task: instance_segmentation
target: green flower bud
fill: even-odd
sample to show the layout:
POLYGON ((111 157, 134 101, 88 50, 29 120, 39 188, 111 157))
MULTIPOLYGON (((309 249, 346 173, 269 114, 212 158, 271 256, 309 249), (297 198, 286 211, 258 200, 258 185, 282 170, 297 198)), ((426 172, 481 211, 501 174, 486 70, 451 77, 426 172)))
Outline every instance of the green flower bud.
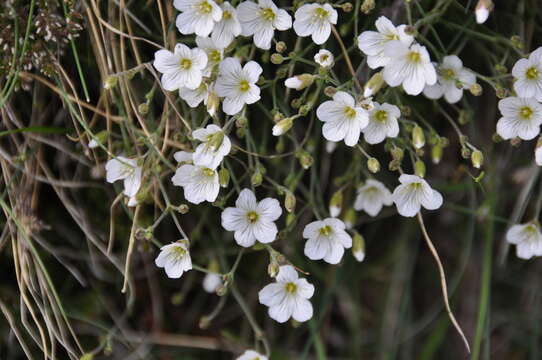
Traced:
POLYGON ((439 164, 442 158, 443 154, 443 146, 439 143, 438 143, 431 148, 431 157, 433 164, 439 164))
POLYGON ((348 2, 341 5, 342 9, 345 13, 348 13, 352 11, 353 9, 353 7, 352 3, 348 2))
POLYGON ((252 175, 251 180, 251 184, 256 187, 262 184, 263 176, 259 169, 252 175))
POLYGON ((483 163, 484 159, 483 153, 481 152, 482 151, 476 150, 472 152, 471 157, 471 161, 474 168, 480 169, 483 163))
POLYGON ((367 98, 368 97, 372 96, 378 92, 382 87, 384 84, 383 74, 383 70, 379 72, 374 74, 365 85, 364 88, 363 96, 367 98))
POLYGON ((368 14, 375 8, 375 0, 364 0, 364 1, 361 6, 360 9, 361 12, 367 15, 368 14))
POLYGON ((228 187, 230 178, 230 175, 229 170, 222 166, 218 173, 219 177, 219 183, 221 187, 226 188, 228 187))
POLYGON ((293 125, 293 119, 290 117, 282 120, 273 126, 272 131, 273 136, 280 136, 284 134, 288 131, 290 130, 293 125))
POLYGON ((416 124, 412 130, 412 143, 416 150, 417 149, 422 149, 425 144, 425 137, 423 129, 419 126, 417 125, 416 124))
POLYGON ((469 87, 469 91, 470 91, 472 95, 476 96, 480 96, 482 93, 482 88, 480 84, 476 83, 474 84, 473 84, 469 87))
POLYGON ((278 65, 282 64, 284 62, 284 58, 281 54, 277 53, 273 53, 270 59, 272 64, 278 65))
POLYGON ((426 172, 426 168, 424 162, 421 160, 417 160, 415 163, 415 174, 422 178, 424 177, 426 172))
POLYGON ((105 81, 104 84, 104 89, 109 90, 115 87, 118 83, 118 77, 114 76, 108 76, 105 81))
POLYGON ((365 256, 365 241, 363 236, 357 232, 355 232, 353 237, 352 240, 352 253, 355 258, 358 262, 362 262, 364 260, 365 256))
POLYGON ((348 208, 343 218, 343 220, 347 229, 350 229, 355 225, 357 216, 356 212, 354 208, 348 208))
POLYGON ((371 173, 376 173, 380 171, 380 164, 378 160, 376 158, 372 157, 367 160, 367 166, 368 168, 371 173))
POLYGON ((343 194, 341 190, 337 190, 332 196, 329 205, 329 210, 331 217, 338 217, 341 212, 343 204, 343 194))
POLYGON ((149 105, 146 103, 140 103, 138 107, 138 112, 142 115, 146 115, 148 113, 149 109, 149 105))
POLYGON ((330 86, 326 86, 324 90, 324 94, 329 97, 333 97, 337 92, 338 90, 334 87, 330 86))
POLYGON ((284 205, 284 206, 287 211, 287 212, 291 213, 295 210, 296 204, 296 199, 295 195, 292 192, 288 191, 287 191, 285 196, 284 205))
POLYGON ((280 41, 276 43, 275 48, 278 53, 282 53, 282 52, 286 51, 287 47, 287 46, 284 41, 280 41))

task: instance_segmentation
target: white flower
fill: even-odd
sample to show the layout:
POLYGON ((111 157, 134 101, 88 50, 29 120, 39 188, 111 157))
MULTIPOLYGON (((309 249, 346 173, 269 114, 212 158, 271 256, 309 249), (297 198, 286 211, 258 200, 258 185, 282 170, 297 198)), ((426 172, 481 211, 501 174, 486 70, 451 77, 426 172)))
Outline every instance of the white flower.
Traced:
POLYGON ((173 185, 184 187, 184 195, 187 201, 196 204, 198 204, 204 201, 213 202, 215 201, 218 195, 220 187, 218 174, 216 170, 196 165, 186 164, 178 168, 172 178, 173 185))
POLYGON ((310 74, 305 73, 305 74, 296 75, 287 79, 286 79, 284 83, 286 87, 294 89, 299 91, 308 87, 313 84, 314 80, 314 75, 310 74))
POLYGON ((393 57, 384 68, 383 77, 386 83, 390 86, 394 87, 402 85, 406 93, 412 95, 417 95, 422 92, 425 86, 435 84, 437 79, 435 67, 431 62, 429 55, 425 47, 418 44, 414 44, 409 47, 403 43, 398 41, 393 41, 386 48, 386 55, 393 57))
POLYGON ((182 163, 192 163, 193 161, 193 152, 183 151, 179 151, 175 153, 174 154, 174 158, 177 162, 182 163))
POLYGON ((196 108, 203 100, 204 102, 207 100, 209 93, 208 86, 203 81, 198 88, 194 89, 190 89, 182 86, 179 90, 179 96, 192 108, 196 108))
POLYGON ((264 50, 269 50, 275 29, 283 31, 291 28, 292 24, 291 16, 284 10, 277 7, 272 0, 259 0, 258 3, 251 1, 244 1, 239 4, 237 8, 238 17, 242 28, 241 34, 244 36, 250 36, 254 35, 254 42, 257 47, 264 50))
POLYGON ((190 89, 195 89, 200 86, 202 79, 202 72, 207 64, 207 56, 203 50, 197 48, 191 49, 185 45, 180 43, 176 45, 173 53, 167 50, 160 50, 155 53, 155 58, 153 65, 159 72, 163 74, 161 80, 162 86, 165 90, 172 91, 176 90, 182 87, 186 87, 190 89))
POLYGON ((234 237, 237 243, 244 247, 249 247, 255 244, 256 240, 262 243, 269 243, 275 240, 278 231, 274 222, 281 216, 282 210, 278 201, 272 198, 266 198, 258 202, 253 192, 248 189, 243 189, 235 203, 236 207, 228 207, 221 213, 222 227, 228 231, 234 231, 234 237))
POLYGON ((318 53, 314 55, 314 61, 321 66, 325 68, 329 68, 333 66, 334 62, 334 58, 333 54, 329 51, 325 49, 320 49, 318 53))
POLYGON ((400 116, 400 111, 397 106, 385 103, 381 104, 373 101, 373 108, 369 113, 369 123, 363 130, 365 141, 370 144, 376 144, 384 141, 386 137, 395 138, 399 133, 398 119, 400 116))
POLYGON ((183 273, 192 269, 192 263, 188 248, 188 241, 182 240, 161 247, 160 253, 155 260, 156 266, 165 269, 166 273, 169 278, 180 278, 183 273))
POLYGON ((535 161, 538 166, 542 166, 542 146, 537 146, 535 150, 535 161))
POLYGON ((542 256, 542 236, 539 225, 531 222, 531 223, 515 225, 508 230, 506 237, 507 242, 516 245, 516 252, 518 257, 522 259, 529 259, 534 256, 542 256))
POLYGON ((531 53, 527 59, 521 59, 517 61, 512 69, 512 74, 515 78, 514 89, 519 97, 533 97, 542 103, 542 47, 539 47, 538 49, 531 53))
POLYGON ((236 360, 268 360, 268 357, 265 356, 253 350, 248 350, 243 353, 243 354, 239 356, 236 360))
POLYGON ((202 142, 196 149, 193 156, 193 161, 195 165, 207 167, 212 169, 216 169, 223 159, 231 151, 231 143, 229 138, 224 133, 220 127, 210 123, 206 128, 202 128, 192 131, 192 137, 202 142))
POLYGON ((113 183, 118 180, 124 180, 124 189, 123 193, 128 197, 135 197, 141 185, 142 169, 137 163, 137 159, 131 159, 121 156, 116 156, 118 157, 109 160, 106 164, 106 182, 113 183))
POLYGON ((303 322, 309 320, 313 315, 313 307, 309 300, 314 295, 314 286, 308 282, 303 278, 299 278, 297 273, 293 266, 290 265, 280 266, 275 283, 267 284, 259 293, 259 300, 261 304, 269 307, 268 313, 270 317, 280 323, 286 322, 290 317, 299 322, 303 322))
POLYGON ((213 39, 208 37, 204 37, 196 36, 196 43, 199 49, 203 50, 206 54, 208 60, 207 65, 203 71, 203 75, 207 77, 210 76, 215 65, 218 65, 221 61, 223 57, 223 52, 224 48, 215 43, 213 39))
POLYGON ((318 260, 322 259, 331 264, 336 264, 340 262, 344 253, 344 249, 352 247, 352 239, 349 234, 345 231, 345 225, 343 221, 335 218, 326 218, 325 220, 312 222, 305 226, 303 233, 303 238, 309 239, 305 242, 304 253, 310 260, 318 260))
POLYGON ((382 15, 375 23, 378 32, 370 31, 365 31, 358 36, 358 46, 362 52, 368 56, 367 61, 369 67, 373 69, 387 65, 390 61, 390 57, 386 55, 385 50, 389 44, 395 41, 399 41, 408 46, 414 41, 413 37, 405 33, 406 24, 395 27, 391 21, 382 15))
POLYGON ((508 97, 499 101, 498 106, 502 116, 497 123, 497 134, 506 140, 518 137, 524 140, 530 140, 536 137, 540 131, 539 127, 542 122, 542 106, 533 98, 508 97))
POLYGON ((336 24, 338 16, 337 11, 328 3, 322 4, 312 3, 303 5, 294 13, 295 19, 293 23, 293 27, 297 35, 302 37, 311 36, 314 43, 319 44, 326 42, 330 35, 332 24, 336 24))
POLYGON ((91 139, 88 144, 88 147, 91 149, 97 148, 99 145, 97 141, 95 139, 91 139))
POLYGON ((211 32, 216 22, 220 21, 222 17, 222 9, 212 0, 174 0, 174 7, 181 12, 176 19, 176 25, 181 34, 186 35, 194 33, 199 36, 208 36, 211 32))
POLYGON ((218 288, 222 285, 222 279, 220 275, 215 273, 207 273, 204 278, 203 282, 203 286, 204 290, 208 293, 215 293, 218 288))
POLYGON ((436 210, 442 205, 443 199, 441 194, 437 191, 431 188, 429 184, 422 178, 416 175, 402 174, 399 178, 400 185, 396 187, 392 195, 393 201, 396 205, 399 214, 406 217, 413 217, 419 212, 422 206, 429 210, 436 210))
POLYGON ((222 12, 222 17, 220 21, 215 25, 211 35, 211 37, 217 45, 223 48, 227 47, 233 40, 236 37, 241 34, 241 25, 238 19, 237 12, 235 8, 227 1, 220 5, 222 12))
POLYGON ((437 83, 425 86, 423 92, 425 96, 431 99, 438 99, 444 95, 445 98, 448 103, 455 103, 459 101, 463 95, 463 90, 468 89, 474 84, 476 83, 476 75, 469 70, 463 67, 462 61, 456 55, 444 56, 442 63, 438 68, 438 76, 437 83))
POLYGON ((475 13, 476 21, 479 25, 483 23, 488 19, 489 15, 489 14, 493 7, 493 3, 492 0, 479 0, 475 8, 475 13))
POLYGON ((325 123, 322 128, 323 136, 330 141, 339 141, 344 140, 345 144, 349 146, 355 146, 359 139, 361 130, 366 127, 369 121, 367 111, 361 107, 356 106, 354 98, 346 92, 339 91, 333 96, 333 100, 327 101, 321 104, 317 109, 317 118, 325 123))
POLYGON ((240 61, 236 58, 228 57, 220 63, 218 78, 215 85, 215 90, 218 96, 224 97, 222 109, 227 115, 234 115, 241 111, 245 104, 252 104, 260 99, 260 89, 256 84, 260 75, 263 71, 260 65, 254 61, 250 61, 241 67, 240 61))
POLYGON ((363 210, 373 217, 375 217, 381 210, 384 205, 389 206, 393 204, 392 194, 383 183, 373 179, 368 179, 363 186, 359 187, 357 191, 357 196, 354 205, 354 209, 358 211, 363 210))

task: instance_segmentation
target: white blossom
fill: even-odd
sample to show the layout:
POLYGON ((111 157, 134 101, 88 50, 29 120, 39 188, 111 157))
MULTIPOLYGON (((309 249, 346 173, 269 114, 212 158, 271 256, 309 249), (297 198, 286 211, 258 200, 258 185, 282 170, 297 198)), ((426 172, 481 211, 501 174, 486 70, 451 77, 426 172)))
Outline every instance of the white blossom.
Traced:
POLYGON ((533 97, 537 99, 537 101, 542 102, 542 47, 540 47, 531 53, 527 59, 524 58, 517 61, 512 69, 512 74, 516 80, 514 84, 514 89, 519 97, 524 97, 526 98, 533 97))
POLYGON ((489 15, 489 14, 493 7, 493 4, 492 0, 479 0, 475 8, 475 15, 476 21, 479 25, 483 23, 488 19, 489 15))
POLYGON ((290 317, 299 322, 304 322, 313 317, 313 307, 309 300, 314 295, 314 286, 308 282, 303 278, 299 278, 297 273, 293 266, 290 265, 280 266, 275 283, 267 284, 259 293, 259 300, 261 304, 269 307, 268 313, 270 317, 280 323, 286 322, 290 317))
POLYGON ((208 85, 203 82, 195 89, 190 89, 182 86, 179 90, 179 96, 192 108, 196 108, 203 101, 204 103, 207 99, 209 94, 208 85))
POLYGON ((443 200, 442 195, 437 191, 431 188, 429 184, 422 178, 416 175, 402 174, 399 178, 400 185, 396 187, 392 195, 393 201, 397 208, 399 214, 406 217, 414 217, 420 210, 423 207, 428 210, 435 210, 441 207, 443 200))
POLYGON ((250 247, 257 241, 261 243, 269 243, 275 240, 278 231, 274 222, 281 216, 282 210, 278 201, 272 198, 265 198, 258 202, 253 192, 248 189, 243 189, 240 193, 234 207, 229 207, 224 210, 221 215, 222 225, 225 230, 234 232, 234 238, 238 244, 244 247, 250 247))
POLYGON ((355 146, 359 139, 361 130, 366 127, 369 121, 367 111, 360 106, 356 106, 354 98, 346 92, 338 91, 333 97, 333 99, 322 103, 317 109, 317 118, 325 123, 322 128, 323 135, 327 140, 336 142, 343 140, 347 146, 355 146))
POLYGON ((513 225, 507 232, 506 237, 507 242, 516 245, 516 252, 518 257, 522 259, 529 259, 534 256, 542 256, 542 236, 539 225, 531 221, 530 223, 513 225))
POLYGON ((328 50, 324 49, 320 49, 316 55, 315 53, 314 60, 315 62, 321 66, 325 68, 329 68, 333 66, 334 62, 334 57, 332 53, 328 50))
POLYGON ((216 169, 223 159, 231 151, 231 142, 227 135, 225 135, 221 128, 213 123, 204 128, 197 129, 192 132, 192 137, 202 142, 196 149, 193 156, 193 161, 195 165, 207 167, 212 169, 216 169))
POLYGON ((426 85, 423 91, 425 96, 431 99, 440 99, 443 95, 448 103, 456 103, 462 98, 464 89, 469 89, 472 85, 476 83, 476 77, 473 72, 463 67, 462 61, 455 55, 450 55, 443 58, 442 64, 438 66, 438 73, 437 82, 432 85, 426 85))
POLYGON ((393 199, 391 193, 384 184, 379 181, 372 179, 368 179, 357 191, 357 196, 354 205, 354 209, 358 211, 362 210, 374 218, 379 213, 384 205, 389 206, 393 204, 393 199))
POLYGON ((141 166, 139 166, 136 159, 131 159, 121 156, 116 156, 118 157, 109 160, 106 164, 106 178, 107 182, 112 183, 116 182, 118 180, 123 180, 124 184, 123 194, 131 198, 137 194, 141 186, 142 170, 141 166))
POLYGON ((395 138, 399 133, 398 119, 400 116, 400 111, 397 106, 386 103, 380 104, 376 102, 373 102, 373 108, 369 113, 369 121, 367 126, 362 130, 363 132, 365 141, 370 144, 376 144, 384 141, 386 137, 395 138))
POLYGON ((196 35, 205 37, 209 35, 216 23, 220 21, 222 17, 222 9, 212 0, 173 0, 174 7, 181 12, 176 19, 176 25, 181 34, 186 35, 195 33, 196 35))
POLYGON ((331 26, 336 24, 338 16, 337 12, 331 5, 326 3, 323 4, 313 3, 303 5, 297 9, 294 15, 295 19, 293 23, 293 27, 297 35, 302 37, 311 36, 314 43, 320 45, 327 41, 331 32, 331 26))
POLYGON ((212 38, 206 37, 196 36, 196 43, 199 49, 203 50, 206 54, 208 59, 207 65, 203 71, 203 76, 208 77, 211 75, 213 68, 217 65, 222 61, 223 57, 224 48, 215 43, 215 42, 212 38))
POLYGON ((179 167, 172 178, 172 181, 174 185, 183 187, 185 199, 191 203, 198 204, 204 201, 213 202, 215 201, 218 195, 220 187, 218 174, 216 170, 206 167, 189 164, 186 164, 179 167))
POLYGON ((243 354, 239 356, 236 360, 268 360, 268 357, 265 356, 253 350, 248 350, 243 353, 243 354))
POLYGON ((275 29, 282 31, 289 29, 292 25, 292 21, 291 17, 285 10, 277 8, 272 0, 259 0, 258 3, 248 0, 240 3, 237 8, 238 17, 242 28, 241 34, 244 36, 254 36, 254 43, 256 47, 265 50, 269 50, 275 29))
POLYGON ((387 65, 391 58, 386 54, 386 47, 393 42, 398 41, 408 46, 412 43, 414 39, 412 36, 405 33, 406 24, 395 27, 389 19, 383 16, 379 17, 375 23, 378 32, 372 31, 363 31, 358 37, 358 46, 362 52, 366 54, 368 66, 373 69, 387 65))
POLYGON ((165 90, 172 91, 176 90, 182 87, 186 87, 190 89, 195 89, 199 87, 202 81, 202 73, 207 64, 207 56, 203 50, 197 48, 191 49, 187 46, 180 43, 176 45, 173 53, 167 50, 160 50, 155 53, 155 58, 153 65, 159 72, 163 74, 161 80, 162 86, 165 90))
POLYGON ((219 274, 213 273, 207 273, 204 278, 203 282, 203 286, 204 290, 208 293, 215 293, 218 288, 222 285, 222 278, 219 274))
POLYGON ((179 151, 174 153, 174 158, 177 162, 182 163, 193 163, 193 157, 194 153, 193 152, 185 151, 179 151))
POLYGON ((386 54, 393 58, 385 65, 383 73, 383 78, 388 85, 394 87, 401 85, 407 94, 413 95, 417 95, 422 92, 426 85, 432 85, 436 83, 437 77, 435 68, 431 61, 428 53, 425 47, 415 43, 410 46, 410 47, 399 41, 393 41, 386 48, 386 54))
POLYGON ((345 225, 343 221, 335 218, 327 218, 321 221, 315 221, 305 226, 303 233, 303 238, 308 239, 305 244, 304 253, 310 260, 318 260, 322 259, 331 264, 336 264, 340 262, 344 253, 344 249, 352 247, 352 239, 349 234, 345 231, 345 225))
POLYGON ((241 111, 245 104, 252 104, 256 102, 260 99, 260 89, 256 84, 260 75, 263 71, 260 65, 254 61, 250 61, 241 67, 240 61, 236 58, 229 57, 220 62, 218 78, 215 85, 215 90, 218 96, 225 98, 222 107, 224 112, 229 115, 234 115, 241 111))
POLYGON ((222 17, 220 21, 216 23, 212 32, 211 37, 217 45, 223 48, 227 47, 232 42, 234 38, 241 34, 241 25, 238 18, 237 11, 228 1, 224 1, 220 6, 222 10, 222 17))
POLYGON ((180 278, 184 272, 186 272, 192 269, 192 263, 188 248, 188 240, 182 240, 161 247, 160 252, 155 261, 156 267, 164 268, 166 273, 169 278, 180 278))
POLYGON ((502 116, 497 123, 497 134, 506 140, 518 137, 524 140, 530 140, 534 138, 539 134, 542 121, 542 106, 533 98, 508 97, 499 101, 498 106, 502 116))
POLYGON ((535 161, 538 166, 542 166, 542 146, 537 146, 535 149, 535 161))

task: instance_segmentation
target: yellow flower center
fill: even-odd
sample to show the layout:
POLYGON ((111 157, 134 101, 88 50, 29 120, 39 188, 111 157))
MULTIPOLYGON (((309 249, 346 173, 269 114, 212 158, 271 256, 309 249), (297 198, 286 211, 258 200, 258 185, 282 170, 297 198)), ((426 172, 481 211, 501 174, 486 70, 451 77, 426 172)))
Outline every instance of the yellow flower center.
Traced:
POLYGON ((410 186, 412 190, 417 190, 421 189, 422 185, 421 183, 412 183, 408 186, 410 186))
POLYGON ((286 284, 285 287, 286 292, 291 293, 295 293, 297 288, 297 286, 294 282, 290 282, 286 284))
POLYGON ((332 233, 332 228, 328 225, 323 226, 325 227, 320 228, 320 230, 319 231, 321 235, 326 236, 330 235, 331 231, 332 233))
POLYGON ((528 68, 525 74, 527 79, 531 80, 535 79, 539 77, 539 72, 537 68, 533 66, 533 67, 528 68))
POLYGON ((376 120, 383 123, 384 122, 387 120, 388 116, 387 112, 384 110, 377 110, 374 116, 375 120, 376 120))
POLYGON ((185 250, 181 247, 176 246, 172 248, 173 255, 176 261, 184 257, 186 253, 186 250, 185 250))
POLYGON ((399 39, 398 35, 394 34, 388 34, 384 36, 386 37, 386 39, 390 41, 395 40, 399 40, 399 39))
POLYGON ((266 8, 261 10, 261 16, 264 20, 268 21, 272 21, 274 20, 276 16, 274 12, 271 8, 266 8))
POLYGON ((344 113, 346 117, 351 118, 355 117, 356 113, 356 110, 349 106, 346 106, 344 109, 344 113))
POLYGON ((420 53, 414 51, 410 51, 407 56, 409 61, 412 63, 418 63, 421 61, 421 57, 420 53))
POLYGON ((318 19, 325 19, 329 16, 329 12, 326 10, 320 7, 317 7, 314 12, 314 16, 318 19))
POLYGON ((245 92, 249 90, 250 89, 250 85, 248 81, 246 80, 241 80, 239 84, 239 89, 241 92, 245 92))
POLYGON ((222 57, 220 51, 218 50, 213 50, 208 53, 210 61, 216 63, 220 62, 222 57))
POLYGON ((190 59, 184 58, 182 59, 181 59, 179 63, 181 68, 184 70, 186 70, 190 69, 192 65, 192 61, 190 59))
POLYGON ((453 79, 455 76, 455 72, 451 69, 442 69, 441 72, 441 76, 446 79, 449 80, 453 79))
POLYGON ((258 220, 259 216, 255 211, 249 211, 246 216, 247 216, 247 218, 250 223, 254 223, 258 220))
POLYGON ((203 167, 202 172, 205 176, 210 177, 214 176, 215 172, 215 171, 209 168, 204 168, 203 167))
POLYGON ((211 3, 210 5, 209 2, 205 1, 204 1, 199 4, 199 12, 203 14, 207 14, 211 13, 212 9, 211 3))
POLYGON ((533 111, 530 107, 526 106, 525 106, 520 108, 520 116, 525 119, 529 119, 531 118, 533 114, 533 111))
POLYGON ((223 10, 223 19, 227 20, 232 18, 232 15, 230 11, 225 10, 224 12, 223 10))

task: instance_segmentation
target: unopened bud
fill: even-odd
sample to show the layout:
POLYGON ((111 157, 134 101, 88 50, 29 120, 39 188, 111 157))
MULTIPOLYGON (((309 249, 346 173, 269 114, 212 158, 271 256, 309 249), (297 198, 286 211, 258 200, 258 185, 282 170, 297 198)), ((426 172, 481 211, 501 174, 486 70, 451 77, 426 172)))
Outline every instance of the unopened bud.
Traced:
POLYGON ((228 288, 228 284, 227 282, 217 287, 216 292, 217 295, 221 297, 222 296, 224 296, 227 292, 228 288))
POLYGON ((367 162, 367 166, 370 172, 372 173, 376 173, 380 171, 380 164, 378 160, 376 158, 372 157, 370 158, 369 158, 367 162))
POLYGON ((425 176, 426 172, 426 168, 425 163, 421 160, 417 160, 415 163, 415 174, 418 176, 423 178, 425 176))
POLYGON ((118 78, 115 76, 110 76, 108 77, 107 77, 104 83, 104 89, 109 90, 115 87, 118 83, 118 78))
POLYGON ((258 170, 252 175, 251 179, 251 183, 253 186, 257 186, 261 185, 263 178, 263 177, 262 173, 258 170))
POLYGON ((375 0, 364 0, 360 8, 360 11, 365 14, 369 14, 375 7, 375 0))
POLYGON ((439 164, 442 158, 443 154, 443 146, 439 143, 438 143, 431 148, 431 157, 433 164, 439 164))
POLYGON ((295 210, 296 204, 296 198, 294 194, 292 192, 288 191, 287 191, 285 196, 284 205, 285 208, 287 212, 291 213, 295 210))
POLYGON ((471 155, 471 150, 466 147, 463 147, 461 150, 461 156, 465 159, 469 159, 471 155))
POLYGON ((278 53, 282 53, 282 52, 286 51, 287 47, 287 46, 284 41, 280 41, 276 43, 275 48, 278 53))
POLYGON ((305 170, 310 168, 312 165, 314 161, 314 160, 310 154, 306 152, 302 152, 299 157, 299 161, 301 165, 305 170))
POLYGON ((218 96, 215 92, 211 91, 212 92, 209 92, 208 96, 205 102, 207 110, 207 111, 211 117, 214 117, 220 105, 220 100, 218 96))
POLYGON ((365 241, 363 236, 357 232, 355 232, 353 237, 352 240, 352 253, 355 258, 358 262, 362 262, 364 260, 365 256, 365 241))
POLYGON ((472 95, 476 96, 480 96, 482 93, 482 88, 480 84, 477 83, 473 83, 469 88, 469 92, 470 91, 472 95))
POLYGON ((324 94, 329 97, 333 97, 337 92, 337 90, 336 88, 331 86, 327 86, 324 90, 324 94))
POLYGON ((144 115, 146 115, 148 113, 149 109, 149 105, 146 103, 141 103, 140 105, 139 103, 138 110, 139 114, 144 115))
POLYGON ((228 170, 224 167, 222 167, 219 171, 218 173, 219 177, 219 183, 221 187, 226 188, 228 187, 230 178, 230 174, 228 170))
POLYGON ((382 74, 382 70, 381 72, 375 73, 369 80, 365 85, 364 88, 363 96, 367 98, 368 97, 372 96, 379 91, 382 87, 384 83, 383 75, 382 74))
POLYGON ((497 63, 494 67, 496 72, 501 73, 499 74, 504 74, 508 73, 508 71, 507 67, 499 63, 497 63))
POLYGON ((332 196, 329 205, 329 210, 331 217, 338 217, 342 209, 343 201, 343 194, 341 190, 337 190, 332 196))
POLYGON ((485 22, 489 16, 490 11, 493 9, 493 2, 490 0, 479 0, 475 8, 475 12, 476 20, 478 24, 481 24, 485 22))
POLYGON ((280 121, 276 124, 273 126, 272 131, 273 136, 280 136, 284 134, 291 129, 291 128, 293 124, 293 118, 292 120, 291 116, 280 121))
POLYGON ((182 214, 184 214, 188 213, 189 209, 189 206, 186 204, 182 204, 177 207, 177 211, 182 214))
POLYGON ((284 57, 279 53, 273 53, 270 58, 272 64, 279 65, 283 63, 284 61, 284 57))
POLYGON ((505 88, 498 84, 495 88, 496 95, 499 99, 503 99, 507 96, 507 92, 505 88))
POLYGON ((273 258, 272 259, 268 266, 267 270, 268 274, 271 278, 275 278, 277 275, 279 271, 279 265, 277 261, 273 258))
POLYGON ((421 149, 425 144, 425 137, 423 129, 419 126, 417 125, 416 124, 412 130, 412 142, 415 149, 421 149))
POLYGON ((404 152, 402 148, 394 146, 390 151, 393 159, 399 162, 399 164, 402 160, 404 156, 404 152))
POLYGON ((351 12, 353 10, 353 6, 352 3, 348 2, 343 4, 342 5, 342 10, 347 13, 351 12))
POLYGON ((314 81, 314 75, 306 73, 302 74, 291 77, 287 79, 286 79, 284 83, 286 87, 297 90, 302 90, 310 86, 314 81))
POLYGON ((481 152, 482 151, 476 150, 472 152, 471 157, 471 161, 474 168, 480 169, 483 163, 484 159, 483 153, 481 152))
POLYGON ((356 218, 357 218, 356 212, 354 208, 348 208, 344 216, 343 221, 345 224, 346 229, 352 229, 356 222, 356 218))
POLYGON ((524 48, 524 44, 520 36, 516 35, 515 35, 510 38, 513 46, 520 50, 524 48))

